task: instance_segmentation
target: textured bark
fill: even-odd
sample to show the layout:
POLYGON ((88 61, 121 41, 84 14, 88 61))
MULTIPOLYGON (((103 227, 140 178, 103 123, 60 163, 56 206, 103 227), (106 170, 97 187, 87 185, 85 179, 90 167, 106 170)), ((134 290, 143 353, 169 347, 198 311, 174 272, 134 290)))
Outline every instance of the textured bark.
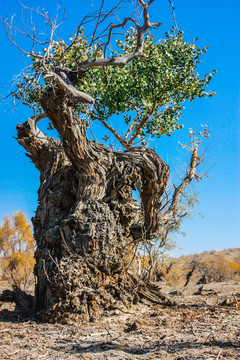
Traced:
POLYGON ((62 316, 77 314, 84 319, 94 319, 106 308, 122 305, 129 306, 143 296, 156 302, 166 301, 161 295, 150 291, 143 282, 139 282, 127 269, 127 256, 130 243, 143 239, 147 240, 154 237, 159 225, 159 215, 160 198, 168 181, 169 168, 153 150, 142 147, 135 147, 122 153, 112 152, 103 145, 87 139, 84 122, 75 115, 62 89, 55 91, 49 89, 42 99, 42 107, 60 134, 60 141, 46 136, 39 132, 34 121, 30 119, 22 125, 18 125, 18 141, 27 151, 29 156, 40 172, 40 187, 38 193, 39 204, 33 221, 35 238, 37 243, 35 272, 36 280, 34 310, 47 313, 49 318, 55 320, 62 316), (142 201, 142 218, 135 224, 136 212, 141 209, 135 203, 131 193, 136 187, 139 191, 142 201))

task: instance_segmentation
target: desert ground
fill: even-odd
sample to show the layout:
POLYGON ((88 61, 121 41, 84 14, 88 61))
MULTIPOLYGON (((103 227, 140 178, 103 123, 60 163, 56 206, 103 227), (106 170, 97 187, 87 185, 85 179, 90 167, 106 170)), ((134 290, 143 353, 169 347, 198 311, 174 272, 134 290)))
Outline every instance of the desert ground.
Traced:
POLYGON ((24 318, 19 313, 14 311, 14 303, 2 303, 0 309, 0 349, 1 359, 22 359, 26 360, 35 359, 46 359, 50 360, 61 359, 87 359, 92 360, 113 359, 117 360, 132 359, 174 359, 178 360, 189 359, 240 359, 240 313, 239 309, 240 289, 239 283, 235 281, 230 281, 226 283, 213 283, 202 285, 192 285, 185 288, 175 289, 164 284, 160 285, 161 289, 172 301, 175 305, 171 307, 150 304, 146 302, 137 305, 130 309, 117 309, 107 313, 103 318, 96 322, 90 323, 79 323, 75 322, 64 324, 39 323, 36 319, 24 318))

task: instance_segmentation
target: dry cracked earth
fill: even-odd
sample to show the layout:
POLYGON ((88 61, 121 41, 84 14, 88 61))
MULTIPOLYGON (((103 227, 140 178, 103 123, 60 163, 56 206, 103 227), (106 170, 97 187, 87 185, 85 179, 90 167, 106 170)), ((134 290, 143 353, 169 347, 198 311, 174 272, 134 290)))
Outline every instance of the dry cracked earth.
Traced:
POLYGON ((92 323, 50 324, 40 323, 27 319, 22 319, 14 310, 13 304, 2 304, 0 308, 0 359, 17 359, 21 360, 40 359, 54 360, 59 359, 86 359, 93 360, 112 359, 116 360, 133 359, 176 359, 180 360, 187 359, 240 359, 240 313, 239 309, 240 287, 236 282, 214 283, 204 285, 202 290, 199 285, 193 285, 185 289, 175 290, 162 285, 162 290, 177 304, 173 307, 166 307, 158 305, 140 304, 129 310, 117 310, 113 311, 99 321, 92 323))

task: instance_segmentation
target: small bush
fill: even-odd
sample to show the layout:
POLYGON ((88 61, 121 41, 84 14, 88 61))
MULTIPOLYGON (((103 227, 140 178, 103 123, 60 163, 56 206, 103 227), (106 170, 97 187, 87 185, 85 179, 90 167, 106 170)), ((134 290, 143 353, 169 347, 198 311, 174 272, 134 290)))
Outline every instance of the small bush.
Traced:
POLYGON ((0 226, 0 251, 1 257, 0 261, 1 267, 1 271, 3 280, 7 280, 11 285, 15 285, 24 290, 28 289, 32 285, 34 280, 33 273, 33 269, 35 261, 33 256, 34 250, 34 241, 31 229, 31 225, 27 222, 25 215, 20 211, 15 213, 12 217, 7 216, 4 218, 2 226, 0 226))
POLYGON ((33 254, 27 253, 22 254, 18 252, 16 252, 7 257, 2 260, 3 274, 3 278, 8 281, 11 285, 15 285, 24 290, 28 289, 33 284, 34 280, 33 273, 33 269, 35 261, 34 262, 33 254))
POLYGON ((166 273, 165 278, 165 282, 166 280, 167 284, 173 287, 182 286, 185 278, 184 273, 186 272, 181 268, 179 266, 175 265, 176 266, 172 267, 168 273, 166 273))

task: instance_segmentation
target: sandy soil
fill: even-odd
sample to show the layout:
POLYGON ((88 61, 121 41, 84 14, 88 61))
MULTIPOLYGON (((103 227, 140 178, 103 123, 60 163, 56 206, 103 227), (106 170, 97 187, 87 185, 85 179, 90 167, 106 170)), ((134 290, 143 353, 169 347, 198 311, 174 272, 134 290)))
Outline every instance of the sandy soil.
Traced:
POLYGON ((92 359, 96 360, 109 359, 119 360, 130 359, 174 359, 178 360, 189 359, 240 359, 240 312, 237 308, 237 303, 236 299, 240 299, 240 286, 236 283, 214 283, 203 286, 202 293, 198 292, 200 285, 192 286, 186 289, 175 290, 162 285, 162 289, 176 302, 176 306, 172 308, 163 307, 158 305, 142 304, 124 312, 119 310, 113 311, 100 321, 93 323, 74 323, 65 325, 55 324, 45 324, 22 318, 13 311, 13 304, 2 304, 0 315, 0 359, 46 359, 50 360, 61 359, 92 359), (226 305, 219 306, 225 301, 226 305))

